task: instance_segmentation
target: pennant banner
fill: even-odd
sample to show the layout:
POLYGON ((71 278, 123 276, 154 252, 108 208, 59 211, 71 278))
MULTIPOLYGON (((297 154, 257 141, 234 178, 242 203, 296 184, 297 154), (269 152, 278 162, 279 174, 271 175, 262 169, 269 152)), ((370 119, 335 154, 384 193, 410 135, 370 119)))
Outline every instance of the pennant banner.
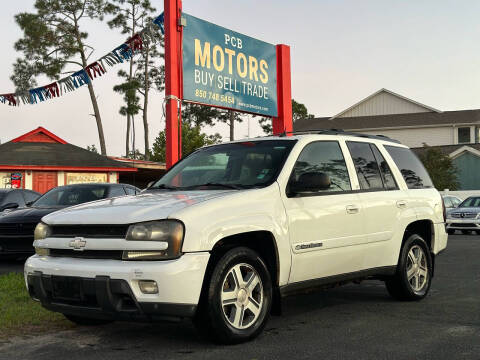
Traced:
POLYGON ((163 13, 157 17, 140 32, 131 37, 127 41, 85 68, 55 82, 44 86, 28 90, 26 93, 18 93, 0 94, 0 102, 12 106, 20 106, 20 101, 24 104, 36 104, 52 98, 60 97, 65 93, 73 91, 83 86, 88 84, 93 80, 104 75, 107 71, 107 66, 111 67, 129 60, 136 54, 142 51, 145 42, 155 43, 157 38, 155 32, 153 24, 157 26, 164 36, 164 15, 163 13))

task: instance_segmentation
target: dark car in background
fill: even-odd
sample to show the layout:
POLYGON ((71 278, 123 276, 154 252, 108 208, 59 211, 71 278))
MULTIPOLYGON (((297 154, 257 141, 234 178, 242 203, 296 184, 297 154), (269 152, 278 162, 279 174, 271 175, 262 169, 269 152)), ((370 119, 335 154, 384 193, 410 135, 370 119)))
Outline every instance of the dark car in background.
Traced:
POLYGON ((26 207, 27 205, 32 203, 39 198, 41 194, 31 190, 23 189, 16 189, 12 188, 10 189, 0 189, 0 214, 6 210, 11 210, 26 207))
POLYGON ((88 202, 109 198, 136 194, 140 192, 139 188, 124 184, 78 184, 57 187, 51 190, 39 198, 32 204, 29 207, 0 215, 0 256, 20 256, 32 254, 34 250, 32 246, 34 235, 34 229, 43 216, 64 208, 88 202))

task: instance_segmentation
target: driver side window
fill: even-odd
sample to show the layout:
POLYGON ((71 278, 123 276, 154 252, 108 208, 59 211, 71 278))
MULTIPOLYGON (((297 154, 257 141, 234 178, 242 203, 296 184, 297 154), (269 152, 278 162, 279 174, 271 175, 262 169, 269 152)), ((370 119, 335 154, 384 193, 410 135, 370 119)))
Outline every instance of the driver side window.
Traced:
POLYGON ((291 175, 290 179, 290 183, 298 180, 303 174, 310 173, 322 173, 327 175, 330 180, 330 185, 327 189, 318 191, 317 193, 340 192, 352 190, 349 175, 343 154, 338 141, 318 141, 309 144, 304 148, 298 158, 291 175))

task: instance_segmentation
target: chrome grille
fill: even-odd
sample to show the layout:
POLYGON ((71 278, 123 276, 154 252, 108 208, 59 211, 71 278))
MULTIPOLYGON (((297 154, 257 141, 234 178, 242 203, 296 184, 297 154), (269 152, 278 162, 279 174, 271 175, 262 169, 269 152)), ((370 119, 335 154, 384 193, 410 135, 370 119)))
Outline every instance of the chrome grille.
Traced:
POLYGON ((477 213, 467 213, 460 212, 456 213, 452 213, 451 216, 453 218, 461 218, 470 219, 475 218, 477 217, 477 213))

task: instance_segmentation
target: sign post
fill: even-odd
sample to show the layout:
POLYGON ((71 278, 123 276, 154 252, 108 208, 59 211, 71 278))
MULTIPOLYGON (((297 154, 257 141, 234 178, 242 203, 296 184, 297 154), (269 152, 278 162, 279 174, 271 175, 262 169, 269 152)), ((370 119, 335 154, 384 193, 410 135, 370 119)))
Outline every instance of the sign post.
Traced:
POLYGON ((174 165, 180 159, 181 155, 181 90, 182 86, 181 81, 181 63, 182 55, 181 51, 182 31, 179 21, 181 14, 182 4, 182 0, 164 0, 165 28, 165 78, 166 110, 166 165, 167 169, 174 165))
POLYGON ((282 134, 283 132, 288 133, 293 131, 292 105, 291 90, 291 74, 290 51, 290 47, 286 45, 276 45, 277 67, 277 90, 278 112, 278 116, 272 118, 273 122, 272 126, 274 135, 282 134))

